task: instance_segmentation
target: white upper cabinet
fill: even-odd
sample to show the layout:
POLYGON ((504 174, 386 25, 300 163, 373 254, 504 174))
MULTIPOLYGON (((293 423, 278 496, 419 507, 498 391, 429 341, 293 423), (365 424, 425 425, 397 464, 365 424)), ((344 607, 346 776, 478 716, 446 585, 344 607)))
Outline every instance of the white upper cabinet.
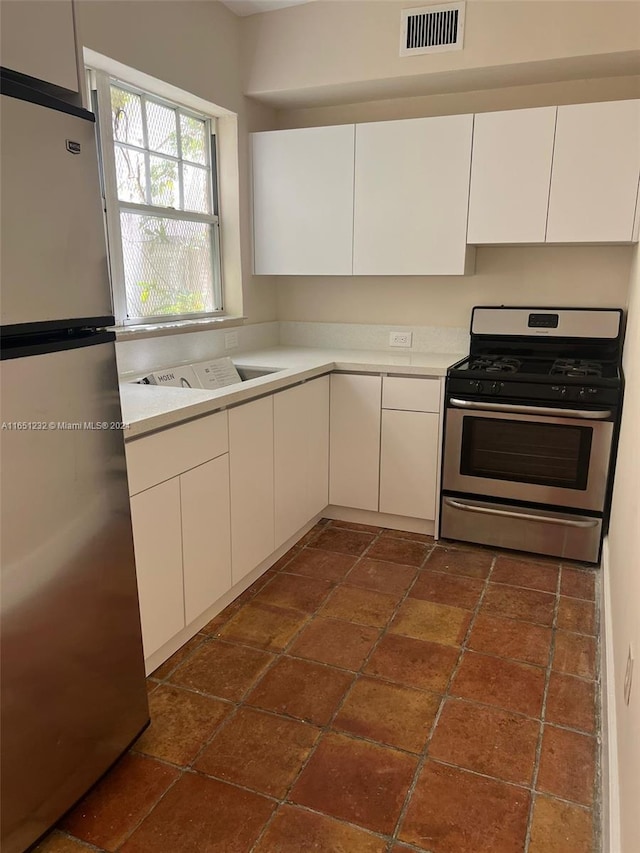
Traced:
POLYGON ((547 213, 553 154, 557 107, 540 108, 476 114, 473 132, 473 150, 467 240, 472 244, 544 243, 545 239, 547 213))
POLYGON ((259 274, 302 275, 350 275, 352 271, 353 183, 354 161, 354 125, 343 125, 258 133, 253 134, 254 273, 259 274))
POLYGON ((4 0, 1 5, 0 16, 2 66, 76 92, 79 90, 72 0, 29 0, 4 0))
POLYGON ((553 243, 600 242, 628 242, 632 240, 640 170, 640 100, 558 106, 557 122, 546 240, 553 243))
POLYGON ((467 255, 466 240, 473 115, 455 115, 438 117, 360 124, 356 128, 354 229, 354 275, 464 275, 467 255))

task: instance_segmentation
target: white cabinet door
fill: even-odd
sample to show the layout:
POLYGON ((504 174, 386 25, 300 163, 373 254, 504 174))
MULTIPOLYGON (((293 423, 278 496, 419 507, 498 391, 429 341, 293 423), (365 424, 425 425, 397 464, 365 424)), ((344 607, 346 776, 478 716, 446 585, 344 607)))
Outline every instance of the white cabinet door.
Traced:
POLYGON ((180 489, 179 478, 174 478, 131 497, 131 510, 134 539, 137 578, 143 638, 144 656, 148 658, 185 626, 183 585, 180 489))
POLYGON ((256 133, 252 135, 253 166, 254 274, 305 275, 350 275, 352 271, 354 125, 342 125, 256 133))
POLYGON ((308 435, 309 463, 308 520, 325 509, 328 504, 329 474, 329 423, 330 401, 330 376, 325 376, 306 384, 307 431, 308 435))
POLYGON ((463 274, 465 270, 467 222, 473 115, 460 115, 360 124, 356 128, 354 230, 354 275, 434 275, 463 274))
POLYGON ((384 410, 382 414, 382 430, 380 476, 380 512, 431 520, 435 518, 437 465, 438 461, 438 432, 439 414, 408 411, 384 410))
POLYGON ((327 376, 286 390, 274 396, 275 508, 275 548, 279 546, 294 534, 315 515, 327 506, 328 496, 329 380, 327 376))
POLYGON ((5 0, 1 5, 1 42, 2 66, 76 92, 79 88, 76 60, 76 50, 72 4, 71 0, 31 0, 27 3, 22 0, 5 0))
POLYGON ((230 492, 229 487, 229 458, 226 454, 182 474, 180 478, 182 525, 185 614, 186 624, 190 623, 231 588, 230 492))
POLYGON ((269 396, 234 408, 229 411, 229 429, 231 504, 232 577, 234 585, 272 553, 275 547, 274 540, 274 460, 273 397, 269 396))
POLYGON ((474 122, 472 162, 468 230, 468 242, 472 244, 544 243, 545 237, 557 107, 540 108, 476 114, 474 122))
POLYGON ((381 395, 382 377, 376 376, 341 374, 332 374, 331 380, 330 423, 330 459, 329 504, 371 510, 378 510, 381 395))
POLYGON ((546 242, 627 242, 633 240, 633 227, 640 170, 640 100, 627 100, 602 103, 559 106, 558 111, 546 242))
POLYGON ((275 504, 275 547, 278 547, 304 525, 308 518, 308 488, 309 474, 308 465, 309 447, 307 433, 307 417, 305 409, 305 385, 301 385, 274 395, 274 462, 275 480, 274 484, 275 504))

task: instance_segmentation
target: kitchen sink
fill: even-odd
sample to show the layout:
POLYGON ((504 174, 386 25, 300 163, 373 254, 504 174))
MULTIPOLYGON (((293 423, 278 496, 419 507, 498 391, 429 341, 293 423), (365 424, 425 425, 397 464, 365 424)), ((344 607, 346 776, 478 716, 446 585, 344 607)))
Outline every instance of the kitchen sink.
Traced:
MULTIPOLYGON (((222 365, 222 376, 216 373, 215 366, 217 361, 206 362, 165 369, 156 373, 151 374, 143 380, 134 380, 135 382, 152 386, 179 387, 197 390, 215 390, 225 386, 230 387, 236 384, 270 375, 284 369, 269 367, 232 365, 231 360, 226 358, 227 365, 222 365), (236 378, 236 370, 240 380, 236 378)), ((224 362, 224 358, 218 361, 224 362)))
POLYGON ((235 365, 239 375, 243 382, 272 374, 280 371, 283 368, 244 367, 235 365))

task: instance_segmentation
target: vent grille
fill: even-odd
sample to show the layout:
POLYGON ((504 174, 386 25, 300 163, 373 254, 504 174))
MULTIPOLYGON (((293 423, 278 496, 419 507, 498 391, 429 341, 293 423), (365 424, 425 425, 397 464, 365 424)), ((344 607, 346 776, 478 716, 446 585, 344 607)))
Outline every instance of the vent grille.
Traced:
POLYGON ((465 2, 402 10, 401 17, 401 34, 400 55, 404 56, 462 49, 463 43, 464 13, 465 2))

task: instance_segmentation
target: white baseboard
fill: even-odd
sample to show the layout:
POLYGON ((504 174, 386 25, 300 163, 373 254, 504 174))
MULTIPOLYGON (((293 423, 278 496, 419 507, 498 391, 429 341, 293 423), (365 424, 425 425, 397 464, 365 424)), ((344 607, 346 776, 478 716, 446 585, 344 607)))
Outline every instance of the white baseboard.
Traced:
POLYGON ((620 803, 616 716, 616 694, 614 673, 611 599, 608 537, 604 538, 601 562, 600 608, 601 618, 600 638, 601 660, 602 737, 602 833, 604 853, 621 853, 620 828, 620 803))

